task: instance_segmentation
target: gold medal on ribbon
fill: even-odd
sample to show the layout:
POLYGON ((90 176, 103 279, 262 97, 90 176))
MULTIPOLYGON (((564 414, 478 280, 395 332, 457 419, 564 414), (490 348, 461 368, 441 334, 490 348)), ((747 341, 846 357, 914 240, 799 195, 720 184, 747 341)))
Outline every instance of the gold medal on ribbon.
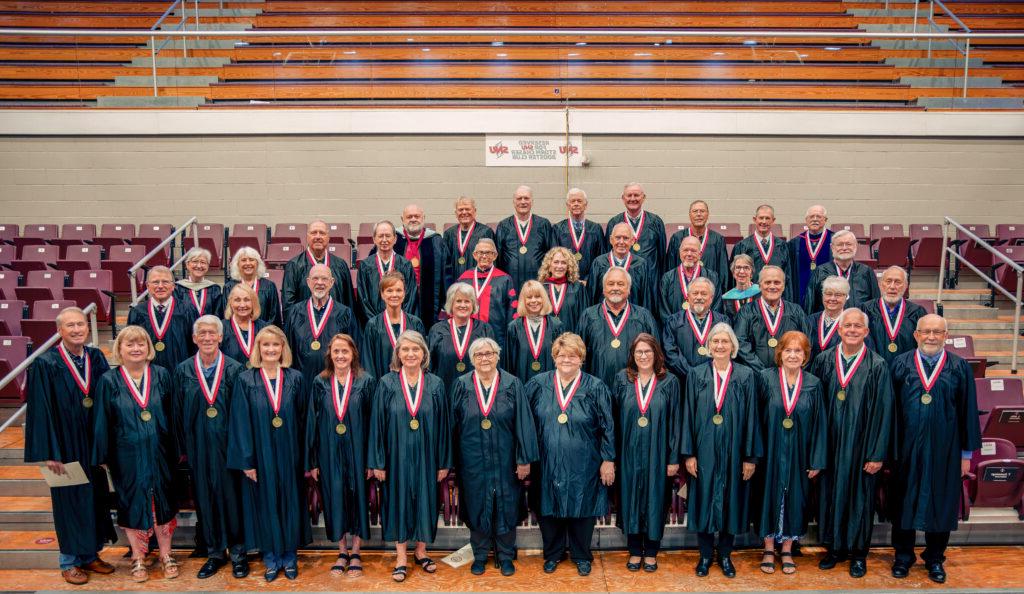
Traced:
POLYGON ((921 400, 922 404, 927 405, 931 403, 933 399, 933 398, 930 393, 925 393, 921 396, 921 400))
POLYGON ((704 266, 704 262, 703 260, 699 260, 698 263, 699 266, 702 267, 704 266))
POLYGON ((91 408, 94 404, 94 400, 90 397, 85 397, 82 401, 82 405, 86 408, 91 408))
POLYGON ((649 423, 648 417, 644 416, 642 416, 638 418, 637 423, 639 427, 646 427, 650 424, 649 423))
POLYGON ((682 305, 682 309, 687 310, 691 309, 690 308, 690 305, 688 301, 684 301, 682 305))
POLYGON ((458 362, 457 362, 455 367, 458 372, 464 372, 466 369, 466 365, 464 362, 460 361, 458 362))
POLYGON ((411 430, 415 431, 419 429, 420 425, 418 419, 414 418, 409 421, 409 426, 411 430))
POLYGON ((531 369, 534 371, 540 371, 542 366, 540 362, 538 361, 533 361, 531 364, 531 369))
POLYGON ((206 416, 211 419, 212 419, 218 416, 218 411, 214 406, 213 408, 212 406, 207 408, 206 412, 206 416))
POLYGON ((768 346, 772 348, 774 348, 778 346, 779 342, 776 338, 772 337, 767 342, 768 346))
POLYGON ((163 352, 166 348, 166 344, 162 341, 157 341, 154 346, 155 350, 158 352, 163 352))
POLYGON ((709 352, 708 348, 704 346, 700 346, 697 350, 698 354, 702 356, 708 356, 709 352))
POLYGON ((843 390, 841 390, 837 392, 836 396, 839 401, 845 401, 846 397, 846 392, 843 390))
POLYGON ((558 415, 557 420, 560 424, 566 424, 568 421, 568 416, 567 414, 563 412, 558 415))
POLYGON ((416 257, 415 257, 410 260, 411 265, 415 268, 419 267, 420 265, 420 259, 416 257))
POLYGON ((621 344, 621 343, 620 339, 616 338, 609 343, 611 347, 616 349, 620 348, 621 344))
POLYGON ((488 418, 484 418, 481 422, 481 428, 484 430, 488 430, 492 427, 492 423, 488 418))
POLYGON ((782 424, 783 428, 788 430, 793 428, 794 424, 793 420, 790 418, 787 418, 783 419, 782 424))
POLYGON ((141 420, 145 422, 149 422, 152 418, 152 414, 149 410, 145 410, 141 411, 140 416, 141 420))
POLYGON ((283 426, 284 422, 282 418, 278 416, 274 416, 272 420, 272 426, 275 428, 280 428, 283 426))
POLYGON ((523 255, 527 254, 528 253, 528 249, 527 246, 524 245, 519 248, 519 253, 523 255))
POLYGON ((246 369, 252 369, 252 364, 250 361, 246 361, 246 369))
POLYGON ((574 256, 577 261, 581 261, 583 257, 583 254, 580 252, 576 252, 575 251, 574 256))
POLYGON ((320 341, 317 340, 313 340, 310 344, 310 346, 311 350, 315 351, 319 351, 320 350, 322 345, 321 345, 320 341))
POLYGON ((889 352, 893 353, 897 353, 898 348, 897 344, 894 342, 890 342, 887 347, 889 352))
POLYGON ((338 423, 335 428, 337 434, 339 435, 343 435, 347 432, 347 428, 345 424, 343 423, 338 423))
POLYGON ((810 265, 810 270, 813 271, 815 270, 817 266, 815 262, 811 262, 810 265))
POLYGON ((719 414, 715 414, 712 418, 713 423, 716 425, 722 425, 724 421, 724 419, 723 415, 719 414))
POLYGON ((458 264, 461 265, 465 265, 466 263, 466 258, 464 257, 459 257, 458 260, 458 264))

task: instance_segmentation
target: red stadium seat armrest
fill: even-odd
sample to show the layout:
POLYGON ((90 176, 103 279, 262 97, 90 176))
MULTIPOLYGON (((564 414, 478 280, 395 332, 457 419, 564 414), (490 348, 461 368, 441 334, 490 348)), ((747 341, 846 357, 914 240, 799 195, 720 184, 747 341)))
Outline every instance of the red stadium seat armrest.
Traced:
POLYGON ((968 472, 964 477, 963 477, 965 485, 967 482, 972 482, 977 480, 977 477, 975 473, 968 472))

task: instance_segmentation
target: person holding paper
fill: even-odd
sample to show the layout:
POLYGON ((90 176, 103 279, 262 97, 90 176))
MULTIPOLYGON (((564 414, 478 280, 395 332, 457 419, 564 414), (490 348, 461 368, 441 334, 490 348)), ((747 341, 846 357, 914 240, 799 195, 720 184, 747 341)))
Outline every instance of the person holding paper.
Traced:
POLYGON ((85 346, 89 333, 86 315, 77 306, 63 309, 55 320, 61 339, 57 346, 36 359, 28 372, 24 462, 45 462, 47 469, 59 476, 66 475, 65 464, 78 463, 89 481, 82 484, 51 489, 53 516, 60 551, 59 562, 63 578, 70 584, 79 585, 88 582, 88 573, 111 574, 115 568, 97 557, 105 542, 114 542, 116 538, 108 510, 106 474, 102 469, 91 465, 92 431, 96 387, 99 380, 110 368, 100 349, 85 346))
POLYGON ((177 525, 173 475, 179 456, 172 424, 172 395, 171 374, 153 362, 156 352, 146 330, 138 326, 126 326, 116 337, 113 349, 115 360, 121 366, 106 373, 99 381, 95 406, 95 438, 92 463, 108 466, 115 490, 118 524, 124 528, 131 548, 132 565, 131 576, 135 582, 147 581, 149 576, 145 561, 151 536, 156 535, 164 577, 169 579, 178 577, 179 566, 171 554, 171 540, 177 525))

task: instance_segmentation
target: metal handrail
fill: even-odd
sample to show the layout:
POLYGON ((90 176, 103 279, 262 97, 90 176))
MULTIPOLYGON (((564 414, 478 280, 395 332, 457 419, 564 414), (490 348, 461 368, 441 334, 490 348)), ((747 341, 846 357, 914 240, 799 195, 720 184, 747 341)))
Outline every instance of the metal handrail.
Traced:
MULTIPOLYGON (((129 280, 132 299, 131 306, 135 305, 148 294, 148 289, 138 295, 137 286, 136 273, 149 260, 162 250, 177 237, 182 234, 191 226, 192 228, 193 247, 198 247, 199 242, 197 217, 193 216, 162 241, 131 267, 128 271, 129 280)), ((188 251, 184 247, 184 238, 181 244, 181 257, 168 267, 173 270, 182 263, 188 251)))
POLYGON ((1011 364, 1011 374, 1018 374, 1018 348, 1020 336, 1020 325, 1022 305, 1022 289, 1024 289, 1024 268, 1013 261, 1004 254, 1000 252, 966 228, 949 217, 944 217, 943 228, 942 256, 940 264, 936 307, 941 310, 942 306, 942 293, 944 285, 947 262, 947 254, 982 278, 994 289, 1000 292, 1014 303, 1014 317, 1011 364), (977 245, 981 246, 1001 260, 1003 265, 1011 267, 1017 275, 1017 282, 1016 295, 1012 294, 970 262, 959 254, 957 250, 949 246, 949 226, 954 227, 977 245))
MULTIPOLYGON (((934 6, 937 4, 941 10, 955 22, 965 33, 969 34, 973 31, 940 0, 929 0, 928 21, 929 30, 938 30, 938 24, 934 19, 934 6)), ((954 46, 964 57, 964 67, 962 91, 962 97, 966 98, 968 90, 969 61, 970 57, 970 43, 971 37, 966 37, 963 50, 955 37, 951 39, 954 46)), ((919 3, 914 1, 913 32, 917 33, 919 3)), ((932 38, 928 37, 927 56, 929 60, 932 56, 932 38)))
MULTIPOLYGON (((48 340, 41 345, 2 379, 0 379, 0 389, 12 382, 22 373, 39 357, 46 352, 60 340, 60 333, 54 333, 48 340)), ((90 303, 82 310, 90 318, 90 327, 92 339, 90 345, 95 345, 97 340, 98 332, 96 313, 97 307, 95 303, 90 303)), ((27 409, 27 403, 23 405, 0 426, 0 434, 14 423, 27 409)))

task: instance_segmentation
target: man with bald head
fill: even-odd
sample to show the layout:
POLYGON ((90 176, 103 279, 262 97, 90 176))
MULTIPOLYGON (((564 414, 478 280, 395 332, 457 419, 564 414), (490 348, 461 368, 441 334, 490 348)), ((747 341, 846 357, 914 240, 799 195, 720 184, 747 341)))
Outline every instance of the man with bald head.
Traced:
POLYGON ((925 308, 904 298, 909 286, 907 271, 898 266, 890 266, 878 280, 881 297, 858 305, 868 315, 870 331, 873 338, 871 344, 875 351, 888 363, 892 363, 898 355, 911 351, 917 346, 913 333, 919 319, 926 314, 925 308))
POLYGON ((432 326, 445 303, 446 290, 452 281, 451 273, 448 267, 449 259, 444 240, 441 235, 426 227, 424 210, 418 204, 410 204, 402 211, 402 227, 399 231, 394 250, 410 262, 415 274, 419 316, 427 329, 432 326))
POLYGON ((766 203, 757 207, 753 220, 755 228, 754 233, 738 242, 734 247, 732 253, 733 261, 739 254, 745 254, 753 260, 754 266, 754 278, 758 277, 761 269, 768 265, 775 265, 784 271, 787 277, 787 282, 784 293, 784 299, 796 302, 802 302, 797 293, 794 271, 794 258, 789 244, 782 238, 774 235, 773 228, 776 220, 774 208, 766 203))
POLYGON ((495 241, 498 251, 497 267, 508 274, 517 290, 520 290, 524 282, 536 278, 543 257, 552 246, 552 229, 550 220, 532 213, 533 203, 533 190, 528 186, 523 185, 516 188, 513 198, 514 214, 500 221, 495 232, 495 241))
POLYGON ((832 260, 818 267, 812 272, 804 300, 805 308, 810 315, 824 309, 822 298, 822 285, 829 276, 837 276, 847 280, 850 286, 848 300, 850 304, 861 304, 877 300, 880 296, 878 281, 873 269, 866 265, 854 261, 858 243, 856 236, 851 231, 841 230, 831 235, 832 260))
POLYGON ((332 290, 332 299, 350 308, 353 307, 354 294, 349 263, 331 252, 329 229, 327 223, 317 218, 309 224, 307 230, 307 245, 306 250, 289 261, 285 267, 281 299, 282 311, 286 312, 295 304, 307 300, 310 296, 306 280, 311 267, 317 263, 328 265, 335 280, 332 290))
POLYGON ((322 264, 312 266, 307 276, 307 287, 310 292, 310 298, 294 305, 285 313, 285 325, 284 329, 293 357, 292 368, 301 371, 307 386, 311 386, 315 376, 323 370, 326 352, 333 336, 338 333, 348 334, 358 341, 358 328, 352 310, 345 305, 332 299, 332 288, 336 281, 333 277, 330 268, 322 264))
POLYGON ((580 278, 587 278, 593 262, 604 250, 604 234, 599 224, 586 218, 586 212, 588 205, 587 194, 581 188, 572 188, 567 192, 566 201, 568 217, 557 223, 553 226, 553 245, 568 248, 578 262, 580 278))
POLYGON ((155 266, 148 271, 146 278, 147 299, 131 307, 128 316, 128 325, 137 325, 146 330, 152 340, 156 354, 152 362, 166 369, 172 374, 177 365, 194 354, 197 350, 191 339, 193 323, 197 317, 195 309, 187 306, 174 297, 175 282, 172 271, 165 266, 155 266))
POLYGON ((383 311, 385 306, 380 294, 380 281, 388 272, 397 271, 405 278, 405 298, 403 302, 403 310, 419 317, 416 276, 411 262, 396 252, 397 235, 395 226, 387 219, 374 224, 373 235, 374 250, 359 264, 357 280, 357 294, 359 298, 357 317, 362 325, 383 311))
POLYGON ((770 265, 762 269, 757 280, 762 294, 753 301, 742 307, 736 319, 735 330, 740 346, 737 359, 756 371, 775 366, 775 351, 782 337, 786 332, 795 330, 810 335, 808 320, 800 305, 784 299, 784 288, 786 284, 786 275, 779 267, 770 265))
MULTIPOLYGON (((688 299, 689 285, 694 279, 701 277, 711 281, 716 289, 719 285, 718 275, 713 271, 705 268, 701 263, 701 243, 695 236, 687 236, 680 241, 678 258, 681 264, 662 274, 657 292, 658 314, 659 319, 663 321, 679 311, 689 307, 688 299)), ((715 299, 711 304, 712 309, 719 310, 719 300, 715 299)))
POLYGON ((716 294, 724 293, 727 289, 730 277, 728 256, 724 237, 709 227, 710 208, 707 202, 703 200, 696 200, 690 203, 689 210, 690 225, 675 232, 670 238, 664 266, 665 270, 672 270, 680 264, 679 247, 683 237, 695 237, 700 243, 700 251, 699 260, 703 269, 713 271, 718 279, 716 294))
POLYGON ((828 462, 820 477, 819 539, 826 548, 826 555, 819 561, 819 569, 830 570, 840 562, 850 559, 849 574, 855 578, 862 578, 867 572, 866 562, 874 524, 878 474, 889 453, 894 399, 891 376, 886 362, 867 347, 865 341, 869 334, 867 317, 861 309, 854 307, 843 311, 837 322, 841 343, 818 354, 809 371, 821 380, 828 428, 828 462))
POLYGON ((957 530, 962 477, 968 473, 973 451, 981 448, 975 387, 971 366, 963 359, 945 350, 947 324, 943 318, 934 314, 928 314, 918 319, 914 336, 918 348, 897 356, 892 365, 895 399, 895 442, 899 450, 889 489, 890 513, 895 561, 892 567, 892 577, 905 578, 916 559, 914 548, 917 530, 925 533, 926 547, 921 556, 931 581, 945 583, 944 554, 951 530, 957 530))
POLYGON ((797 291, 794 300, 800 303, 804 303, 811 276, 818 268, 831 261, 832 256, 831 245, 833 234, 829 228, 827 212, 823 205, 813 205, 806 210, 804 219, 806 230, 789 240, 791 252, 794 258, 794 285, 797 291))
POLYGON ((590 273, 587 278, 587 288, 590 293, 590 303, 597 304, 602 300, 603 278, 606 272, 613 267, 619 267, 627 270, 632 278, 630 297, 630 301, 649 310, 656 309, 655 286, 656 273, 652 263, 631 248, 635 243, 633 231, 628 223, 620 222, 609 230, 610 251, 599 256, 592 264, 590 273))
POLYGON ((611 242, 612 230, 620 223, 626 223, 630 228, 632 235, 631 251, 645 259, 652 268, 650 281, 653 285, 662 269, 665 256, 666 236, 664 222, 659 216, 645 209, 646 194, 642 185, 637 182, 630 182, 625 185, 621 197, 625 210, 612 217, 606 225, 606 244, 611 242))
POLYGON ((448 266, 452 279, 458 279, 465 272, 475 267, 477 263, 473 257, 473 248, 479 240, 485 238, 494 241, 494 232, 488 225, 481 223, 477 220, 477 207, 474 199, 467 196, 460 196, 456 200, 454 205, 457 224, 443 232, 443 236, 448 257, 448 266))

